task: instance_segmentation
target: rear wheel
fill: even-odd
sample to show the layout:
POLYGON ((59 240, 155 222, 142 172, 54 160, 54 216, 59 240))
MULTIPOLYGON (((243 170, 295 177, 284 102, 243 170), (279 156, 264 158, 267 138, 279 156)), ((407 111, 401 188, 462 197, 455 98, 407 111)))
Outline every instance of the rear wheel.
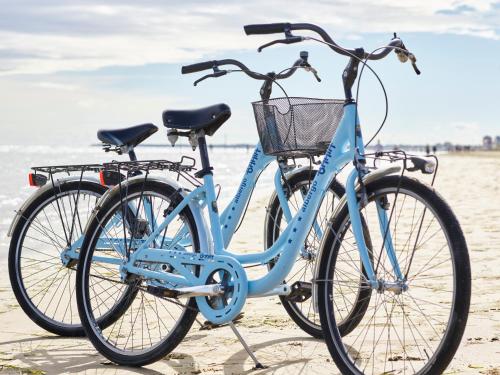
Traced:
POLYGON ((74 266, 66 267, 61 261, 61 252, 68 248, 71 243, 81 240, 85 226, 98 200, 107 189, 91 181, 66 181, 42 193, 27 206, 13 230, 9 251, 9 275, 12 288, 18 302, 26 314, 38 325, 46 330, 61 336, 82 336, 84 332, 79 319, 76 303, 74 266))
POLYGON ((390 374, 395 373, 440 374, 446 369, 458 347, 464 331, 469 310, 471 287, 470 265, 466 243, 458 221, 449 207, 434 190, 413 179, 397 176, 389 176, 367 184, 368 203, 361 209, 373 246, 373 263, 379 285, 377 291, 371 288, 359 266, 359 254, 351 229, 347 206, 333 219, 331 227, 326 236, 319 267, 319 302, 321 323, 324 329, 326 342, 333 359, 343 374, 390 374), (335 284, 357 289, 360 277, 366 279, 365 288, 371 295, 370 303, 358 325, 347 335, 342 337, 335 323, 341 318, 334 304, 337 300, 335 284), (398 280, 383 245, 384 241, 379 222, 380 211, 377 211, 377 202, 384 202, 383 206, 390 220, 390 231, 397 259, 404 276, 403 280, 398 280))
MULTIPOLYGON (((295 264, 286 281, 290 286, 299 281, 312 288, 316 263, 323 235, 327 232, 330 218, 336 209, 339 201, 345 193, 344 187, 337 180, 333 180, 317 213, 315 225, 310 231, 304 244, 304 248, 298 256, 295 264)), ((307 333, 316 338, 323 338, 323 333, 317 308, 317 302, 315 296, 307 292, 301 299, 293 301, 287 296, 280 296, 281 302, 288 314, 297 325, 307 333)), ((338 321, 340 331, 345 334, 354 327, 367 306, 369 295, 363 287, 353 290, 340 286, 336 294, 340 307, 344 312, 344 319, 338 321), (356 292, 355 298, 344 296, 347 294, 351 295, 356 292)), ((292 215, 298 212, 316 174, 316 170, 306 169, 291 176, 283 186, 292 215)), ((273 194, 268 207, 268 212, 265 225, 265 245, 268 249, 278 238, 287 225, 277 194, 273 194)), ((269 262, 269 268, 273 267, 275 262, 269 262)), ((366 240, 369 245, 370 240, 366 233, 366 240)))

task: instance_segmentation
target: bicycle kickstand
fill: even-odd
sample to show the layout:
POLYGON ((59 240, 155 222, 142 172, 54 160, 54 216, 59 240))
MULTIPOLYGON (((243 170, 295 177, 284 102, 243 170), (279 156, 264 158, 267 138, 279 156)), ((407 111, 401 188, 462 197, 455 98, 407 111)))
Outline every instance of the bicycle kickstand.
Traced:
POLYGON ((233 321, 229 322, 229 324, 233 332, 236 336, 246 351, 254 362, 255 364, 255 369, 264 369, 265 367, 258 360, 237 329, 233 321))

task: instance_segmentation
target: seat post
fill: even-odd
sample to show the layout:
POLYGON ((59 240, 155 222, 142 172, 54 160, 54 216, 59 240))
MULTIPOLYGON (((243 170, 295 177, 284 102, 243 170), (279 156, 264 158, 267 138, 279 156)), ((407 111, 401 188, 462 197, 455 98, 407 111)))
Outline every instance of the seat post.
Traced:
POLYGON ((134 148, 131 147, 130 149, 129 147, 128 154, 131 161, 137 161, 137 157, 135 153, 134 148))
POLYGON ((201 162, 202 166, 202 169, 198 171, 195 175, 197 176, 195 177, 201 178, 206 175, 209 174, 213 174, 212 172, 213 168, 210 164, 207 147, 205 135, 203 131, 201 131, 197 133, 198 146, 199 148, 201 162))
POLYGON ((217 203, 217 193, 216 195, 213 179, 212 166, 210 165, 206 141, 205 133, 202 129, 195 134, 199 149, 202 168, 195 173, 195 177, 199 178, 203 178, 206 197, 206 201, 208 209, 208 213, 210 224, 210 229, 212 236, 214 246, 214 250, 216 254, 224 250, 224 243, 221 226, 217 203))

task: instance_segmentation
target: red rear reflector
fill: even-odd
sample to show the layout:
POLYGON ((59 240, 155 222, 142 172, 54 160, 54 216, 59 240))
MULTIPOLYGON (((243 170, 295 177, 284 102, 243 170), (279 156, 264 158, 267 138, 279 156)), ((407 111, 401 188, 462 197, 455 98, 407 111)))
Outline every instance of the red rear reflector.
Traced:
POLYGON ((103 170, 99 172, 99 177, 101 185, 106 186, 114 186, 119 184, 120 182, 125 180, 125 176, 121 175, 120 173, 116 171, 107 170, 103 170))
POLYGON ((28 175, 29 185, 33 187, 36 187, 37 186, 35 180, 34 175, 33 173, 29 173, 28 175))
POLYGON ((39 174, 33 173, 29 173, 28 175, 29 185, 33 187, 40 187, 46 184, 48 179, 46 176, 39 174))
POLYGON ((104 186, 107 186, 105 182, 105 180, 104 171, 102 170, 99 172, 99 176, 100 184, 104 186))

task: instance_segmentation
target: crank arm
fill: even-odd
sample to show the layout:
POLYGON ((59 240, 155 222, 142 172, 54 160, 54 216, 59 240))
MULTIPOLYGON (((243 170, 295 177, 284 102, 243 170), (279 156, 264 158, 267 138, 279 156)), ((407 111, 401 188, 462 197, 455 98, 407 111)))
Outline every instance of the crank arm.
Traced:
POLYGON ((211 284, 209 285, 205 285, 189 287, 176 288, 172 289, 177 292, 179 296, 187 297, 204 296, 217 296, 223 294, 223 287, 219 284, 211 284))

